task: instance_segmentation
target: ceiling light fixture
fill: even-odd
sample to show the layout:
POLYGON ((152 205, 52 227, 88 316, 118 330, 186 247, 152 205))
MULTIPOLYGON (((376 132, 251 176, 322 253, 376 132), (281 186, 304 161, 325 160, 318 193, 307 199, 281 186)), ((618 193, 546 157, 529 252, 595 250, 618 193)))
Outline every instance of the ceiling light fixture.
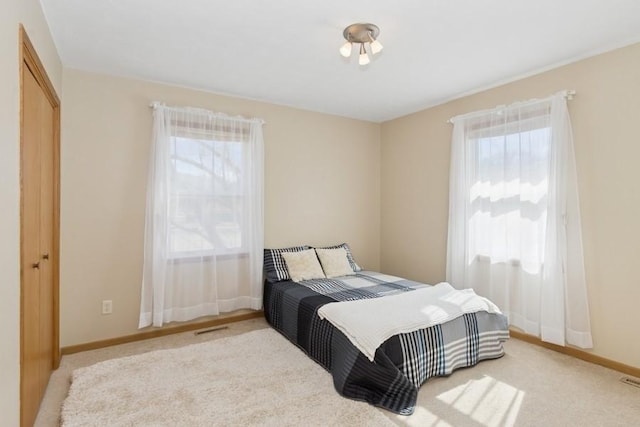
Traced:
POLYGON ((380 30, 376 25, 369 23, 357 23, 348 26, 344 29, 343 34, 344 38, 348 41, 339 49, 341 55, 347 58, 351 56, 353 43, 357 43, 360 44, 359 51, 359 59, 358 61, 360 65, 365 65, 369 64, 370 60, 365 44, 369 42, 371 54, 378 54, 383 48, 382 44, 377 40, 380 30))

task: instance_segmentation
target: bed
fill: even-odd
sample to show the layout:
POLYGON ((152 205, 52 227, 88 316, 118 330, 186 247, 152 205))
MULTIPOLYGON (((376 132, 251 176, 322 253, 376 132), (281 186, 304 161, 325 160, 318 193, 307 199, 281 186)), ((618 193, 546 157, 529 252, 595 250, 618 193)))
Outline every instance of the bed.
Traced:
POLYGON ((414 411, 419 387, 431 377, 450 375, 455 369, 473 366, 482 360, 499 358, 504 354, 503 343, 509 337, 506 317, 498 311, 484 311, 466 312, 450 320, 427 327, 396 334, 385 340, 369 355, 341 325, 320 317, 325 308, 340 308, 335 303, 358 303, 362 300, 375 299, 377 304, 399 298, 405 298, 434 290, 434 287, 397 277, 360 269, 345 243, 328 249, 344 248, 352 271, 348 275, 328 278, 324 277, 295 281, 288 275, 287 266, 281 254, 309 250, 308 246, 265 250, 264 314, 268 323, 332 374, 336 390, 345 397, 365 401, 401 415, 410 415, 414 411))

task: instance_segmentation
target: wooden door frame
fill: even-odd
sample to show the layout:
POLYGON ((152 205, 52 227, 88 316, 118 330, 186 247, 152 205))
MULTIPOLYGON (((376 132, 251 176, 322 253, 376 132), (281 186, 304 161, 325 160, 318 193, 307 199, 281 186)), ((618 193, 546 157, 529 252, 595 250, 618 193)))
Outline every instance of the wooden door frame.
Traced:
POLYGON ((20 113, 20 220, 21 227, 20 234, 20 362, 20 393, 22 397, 23 377, 23 356, 23 329, 24 325, 23 318, 25 312, 24 301, 24 273, 22 268, 24 256, 24 244, 22 230, 22 226, 24 211, 23 189, 24 181, 22 168, 24 140, 24 98, 23 91, 24 87, 23 76, 26 67, 32 74, 52 106, 54 111, 53 160, 53 222, 52 251, 49 258, 52 272, 52 334, 53 332, 51 361, 53 371, 59 367, 60 359, 59 332, 59 250, 60 238, 59 234, 60 224, 60 101, 42 63, 39 58, 22 24, 19 24, 19 51, 20 113))

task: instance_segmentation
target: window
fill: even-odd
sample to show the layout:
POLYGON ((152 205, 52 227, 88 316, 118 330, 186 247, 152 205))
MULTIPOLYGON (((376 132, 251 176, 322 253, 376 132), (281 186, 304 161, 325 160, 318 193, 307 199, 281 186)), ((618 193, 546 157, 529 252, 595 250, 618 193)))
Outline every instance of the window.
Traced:
POLYGON ((215 249, 216 254, 230 254, 244 252, 242 231, 245 216, 244 209, 244 188, 243 175, 244 155, 242 143, 235 141, 225 141, 176 137, 171 140, 170 149, 171 169, 170 178, 169 217, 170 224, 169 237, 169 246, 172 256, 177 258, 198 255, 212 255, 215 249))
POLYGON ((541 268, 544 254, 547 212, 551 133, 550 127, 540 123, 519 121, 517 117, 511 119, 506 125, 469 132, 469 143, 471 159, 469 170, 470 183, 469 196, 470 209, 469 230, 469 258, 471 262, 475 259, 492 263, 503 262, 522 265, 524 269, 536 271, 541 268))
POLYGON ((195 108, 169 107, 155 103, 153 113, 153 134, 150 157, 146 205, 144 257, 142 280, 139 327, 158 326, 174 321, 186 321, 201 317, 247 308, 260 309, 262 305, 262 270, 264 243, 263 192, 263 157, 262 120, 236 117, 195 108))
POLYGON ((588 349, 592 345, 583 258, 577 182, 570 121, 564 92, 545 99, 529 101, 452 118, 453 128, 451 154, 449 216, 446 278, 455 288, 473 288, 476 293, 493 300, 508 317, 510 324, 545 341, 560 345, 567 343, 588 349))

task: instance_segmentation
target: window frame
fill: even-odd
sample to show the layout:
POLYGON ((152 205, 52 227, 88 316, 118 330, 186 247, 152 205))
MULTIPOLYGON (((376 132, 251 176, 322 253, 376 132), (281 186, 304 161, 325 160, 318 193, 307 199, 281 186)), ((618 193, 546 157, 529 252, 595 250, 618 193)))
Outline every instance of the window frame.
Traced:
MULTIPOLYGON (((209 259, 224 260, 245 258, 249 257, 249 249, 247 246, 247 239, 240 237, 241 243, 239 247, 235 248, 215 248, 200 250, 189 250, 173 251, 171 237, 173 233, 169 230, 167 236, 168 242, 167 246, 170 250, 166 257, 173 263, 181 263, 198 262, 209 259)), ((229 143, 246 144, 248 133, 242 132, 243 140, 228 138, 231 134, 222 129, 211 132, 206 123, 194 123, 190 124, 174 121, 172 131, 170 138, 171 140, 170 145, 177 147, 179 140, 188 140, 192 141, 228 144, 229 143), (219 138, 212 139, 212 133, 219 138)), ((172 168, 176 169, 175 162, 178 161, 177 154, 172 153, 173 149, 169 148, 167 151, 167 161, 173 164, 172 168)), ((174 192, 169 191, 168 197, 169 209, 176 196, 174 192)), ((244 147, 240 151, 240 164, 246 164, 244 147)), ((169 227, 174 227, 173 217, 169 214, 169 227)), ((244 202, 248 196, 244 193, 234 197, 241 197, 244 202)), ((203 194, 198 196, 211 197, 217 197, 203 194)), ((175 180, 171 180, 170 186, 174 184, 175 180)), ((243 227, 239 227, 241 233, 243 227)))
MULTIPOLYGON (((480 173, 482 157, 480 156, 481 144, 484 140, 489 140, 496 137, 503 138, 505 145, 509 136, 542 130, 549 130, 545 141, 548 146, 547 153, 547 161, 551 160, 552 129, 550 123, 542 126, 536 119, 546 116, 548 112, 543 109, 530 111, 525 117, 513 114, 505 116, 500 124, 494 125, 494 121, 490 119, 479 121, 471 127, 465 138, 470 150, 471 155, 468 161, 467 168, 468 179, 473 182, 481 182, 480 173)), ((482 264, 503 264, 518 267, 525 263, 523 257, 510 257, 505 247, 506 259, 494 260, 491 254, 478 250, 478 245, 472 248, 470 237, 475 233, 470 232, 467 241, 469 262, 478 262, 482 264)), ((471 190, 467 195, 467 201, 470 209, 477 203, 476 199, 487 199, 485 194, 473 196, 471 190)), ((489 201, 489 203, 506 203, 509 198, 522 195, 522 191, 514 195, 504 195, 497 201, 489 201)), ((531 204, 537 205, 548 197, 549 191, 548 186, 542 197, 536 202, 531 204)), ((474 214, 483 211, 479 208, 470 210, 474 214)), ((537 242, 543 252, 545 242, 537 242)), ((491 156, 485 160, 491 162, 491 156)), ((544 259, 544 251, 540 258, 544 259)), ((468 187, 473 189, 473 184, 468 187)))

